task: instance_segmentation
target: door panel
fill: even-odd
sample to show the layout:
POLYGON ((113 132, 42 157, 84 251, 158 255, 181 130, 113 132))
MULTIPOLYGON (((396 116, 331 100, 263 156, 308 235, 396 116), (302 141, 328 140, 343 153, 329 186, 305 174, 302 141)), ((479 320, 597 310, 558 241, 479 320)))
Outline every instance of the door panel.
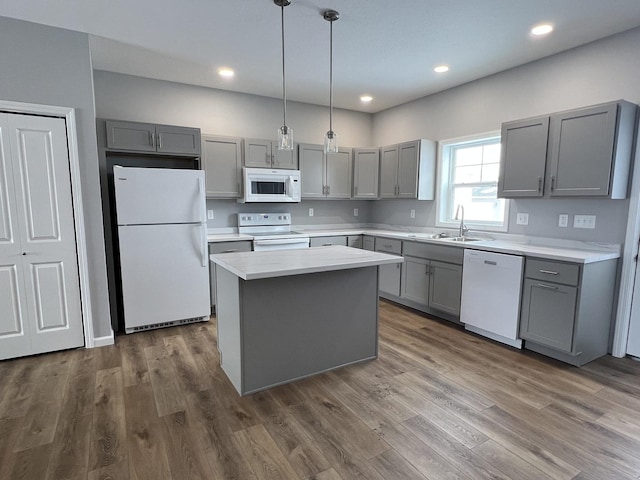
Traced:
POLYGON ((328 196, 332 198, 342 198, 347 199, 351 198, 352 172, 351 150, 340 148, 337 154, 326 154, 326 174, 327 184, 329 188, 328 196))
POLYGON ((20 303, 20 291, 18 285, 18 280, 17 269, 15 265, 4 265, 0 267, 0 311, 2 314, 0 317, 0 338, 7 336, 24 335, 23 318, 20 303))
POLYGON ((271 153, 271 142, 267 140, 244 139, 244 166, 251 167, 257 167, 268 168, 272 166, 271 153))
POLYGON ((398 166, 398 149, 397 145, 392 147, 386 147, 381 150, 380 167, 380 198, 392 198, 396 197, 398 166))
POLYGON ((65 119, 22 115, 6 115, 6 123, 9 133, 9 142, 12 158, 17 218, 17 236, 20 240, 19 257, 17 264, 18 286, 23 285, 24 294, 22 310, 30 337, 31 348, 16 355, 26 355, 82 346, 84 343, 75 233, 65 119))
POLYGON ((419 142, 412 142, 398 146, 399 153, 398 184, 398 196, 404 198, 417 198, 418 178, 418 170, 419 142))
POLYGON ((431 268, 432 273, 429 292, 429 306, 434 309, 449 313, 455 316, 459 316, 460 312, 462 283, 462 266, 435 261, 431 261, 431 268))
POLYGON ((324 190, 325 180, 324 172, 325 170, 325 161, 323 145, 305 145, 301 144, 299 147, 299 156, 301 175, 301 198, 321 198, 325 196, 324 190))

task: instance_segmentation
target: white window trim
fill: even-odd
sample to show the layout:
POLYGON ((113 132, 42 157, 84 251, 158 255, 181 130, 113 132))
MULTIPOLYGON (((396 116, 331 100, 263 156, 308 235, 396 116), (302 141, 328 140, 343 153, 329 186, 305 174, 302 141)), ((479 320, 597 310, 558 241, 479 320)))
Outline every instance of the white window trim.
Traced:
MULTIPOLYGON (((455 222, 443 221, 444 213, 447 206, 447 202, 444 196, 450 181, 449 175, 450 171, 449 165, 445 163, 450 160, 444 159, 443 150, 446 144, 472 142, 493 137, 500 137, 502 131, 498 130, 479 134, 442 140, 438 142, 437 163, 436 202, 436 226, 446 228, 459 228, 460 222, 455 222)), ((507 232, 509 224, 509 214, 510 204, 509 200, 505 199, 505 212, 504 223, 500 225, 481 222, 465 221, 465 224, 470 230, 492 232, 507 232)))

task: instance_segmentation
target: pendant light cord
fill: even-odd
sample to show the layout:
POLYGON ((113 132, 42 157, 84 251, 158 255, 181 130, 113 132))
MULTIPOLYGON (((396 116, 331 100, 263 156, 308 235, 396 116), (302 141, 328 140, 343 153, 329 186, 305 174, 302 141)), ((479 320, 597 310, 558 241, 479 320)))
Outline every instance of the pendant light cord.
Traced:
POLYGON ((285 40, 284 17, 284 8, 286 2, 282 1, 281 6, 281 25, 282 47, 282 67, 283 89, 283 117, 284 122, 282 125, 286 127, 286 88, 285 65, 285 40))
POLYGON ((330 131, 333 132, 332 124, 333 94, 333 76, 332 72, 333 68, 333 19, 330 23, 330 131))

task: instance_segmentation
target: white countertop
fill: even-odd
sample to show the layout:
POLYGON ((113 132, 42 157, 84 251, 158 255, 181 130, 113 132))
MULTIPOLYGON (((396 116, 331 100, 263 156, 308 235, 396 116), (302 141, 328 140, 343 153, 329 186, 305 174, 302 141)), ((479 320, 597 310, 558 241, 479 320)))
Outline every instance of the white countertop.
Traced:
MULTIPOLYGON (((296 231, 307 233, 311 237, 361 235, 366 235, 433 244, 518 255, 531 256, 553 260, 564 261, 584 264, 619 258, 620 254, 620 246, 609 246, 585 242, 557 241, 550 240, 547 244, 539 242, 500 240, 482 240, 470 242, 454 242, 449 239, 431 239, 429 233, 363 228, 304 229, 296 228, 296 231)), ((208 234, 208 242, 252 240, 252 236, 235 233, 208 234)))
POLYGON ((265 251, 239 252, 210 255, 210 260, 245 280, 251 280, 348 269, 397 263, 403 262, 403 258, 399 256, 351 248, 343 246, 325 246, 306 249, 271 251, 265 251))

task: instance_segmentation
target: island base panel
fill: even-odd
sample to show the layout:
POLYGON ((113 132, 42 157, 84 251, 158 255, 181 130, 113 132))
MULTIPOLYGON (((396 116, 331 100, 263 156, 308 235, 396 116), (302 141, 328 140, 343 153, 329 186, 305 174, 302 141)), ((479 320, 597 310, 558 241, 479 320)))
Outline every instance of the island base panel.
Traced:
POLYGON ((234 331, 224 325, 230 319, 223 319, 223 309, 218 313, 221 326, 220 341, 223 369, 229 376, 238 374, 234 361, 227 371, 228 350, 232 357, 238 358, 241 365, 241 394, 249 393, 350 364, 377 357, 378 319, 378 291, 377 266, 345 270, 245 281, 226 271, 223 280, 238 284, 237 298, 230 295, 220 300, 220 305, 229 300, 239 305, 232 317, 239 319, 239 344, 231 333, 225 337, 227 331, 234 331), (228 348, 225 343, 227 339, 233 342, 228 348))

